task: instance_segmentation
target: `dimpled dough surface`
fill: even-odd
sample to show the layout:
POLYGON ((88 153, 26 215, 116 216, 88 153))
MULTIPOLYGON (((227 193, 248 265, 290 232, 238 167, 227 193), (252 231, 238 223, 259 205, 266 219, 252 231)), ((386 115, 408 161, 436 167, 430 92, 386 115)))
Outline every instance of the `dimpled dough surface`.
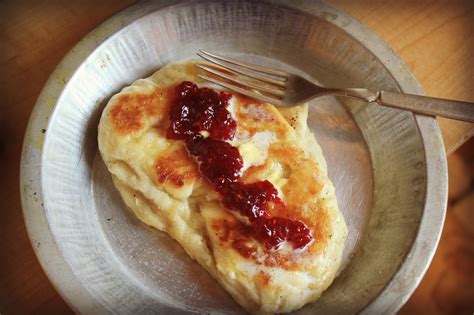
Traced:
POLYGON ((314 240, 307 248, 295 250, 287 244, 278 250, 268 250, 252 238, 244 241, 253 248, 255 254, 250 257, 240 254, 232 244, 241 237, 236 228, 239 218, 220 203, 220 196, 200 173, 197 162, 189 156, 183 141, 170 140, 165 137, 169 123, 169 109, 175 86, 183 81, 192 81, 201 86, 210 86, 197 77, 199 70, 190 61, 165 66, 148 78, 138 80, 111 98, 101 117, 98 136, 100 153, 124 201, 137 217, 146 224, 167 233, 181 244, 185 251, 213 276, 247 311, 254 313, 273 313, 289 312, 317 299, 332 282, 339 267, 347 231, 344 220, 338 208, 334 188, 327 176, 326 164, 319 145, 307 126, 307 105, 283 109, 233 94, 228 108, 238 125, 235 137, 230 143, 239 149, 244 161, 243 181, 247 183, 267 179, 276 187, 287 206, 286 213, 270 213, 303 221, 311 231, 314 240))

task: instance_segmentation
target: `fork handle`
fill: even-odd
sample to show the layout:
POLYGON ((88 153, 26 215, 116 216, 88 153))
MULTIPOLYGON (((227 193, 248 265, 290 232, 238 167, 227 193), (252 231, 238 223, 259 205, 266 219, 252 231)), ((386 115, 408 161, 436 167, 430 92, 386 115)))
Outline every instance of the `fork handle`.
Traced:
POLYGON ((450 100, 416 95, 393 92, 381 91, 376 101, 381 105, 407 110, 424 115, 435 116, 440 116, 448 118, 470 122, 474 122, 474 103, 450 100))

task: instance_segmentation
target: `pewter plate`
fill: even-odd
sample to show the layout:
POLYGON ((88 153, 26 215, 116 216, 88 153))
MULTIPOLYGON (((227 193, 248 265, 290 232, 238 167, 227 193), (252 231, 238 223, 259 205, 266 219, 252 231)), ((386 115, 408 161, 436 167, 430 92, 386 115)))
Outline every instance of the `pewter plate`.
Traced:
MULTIPOLYGON (((199 48, 293 71, 323 85, 339 87, 362 87, 422 94, 420 86, 405 66, 383 41, 352 18, 324 4, 311 1, 190 1, 183 2, 164 1, 160 2, 141 2, 113 16, 82 40, 64 59, 49 79, 32 113, 23 148, 21 181, 23 209, 30 237, 43 268, 64 298, 78 313, 152 313, 239 313, 244 312, 218 284, 169 237, 142 224, 127 209, 114 187, 97 150, 97 125, 102 109, 112 95, 136 79, 145 77, 168 63, 193 58, 199 48)), ((330 177, 335 185, 340 206, 350 230, 339 276, 317 302, 307 305, 296 313, 394 313, 406 301, 422 277, 435 251, 444 219, 447 190, 446 160, 439 129, 434 119, 376 105, 325 96, 311 102, 308 123, 322 147, 328 163, 330 177)))

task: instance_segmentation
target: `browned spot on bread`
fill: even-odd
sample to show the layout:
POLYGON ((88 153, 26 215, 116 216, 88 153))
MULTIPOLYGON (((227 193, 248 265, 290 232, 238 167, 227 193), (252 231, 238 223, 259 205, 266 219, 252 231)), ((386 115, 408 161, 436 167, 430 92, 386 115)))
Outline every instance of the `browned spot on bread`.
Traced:
POLYGON ((172 89, 169 88, 163 89, 156 88, 152 93, 146 94, 135 94, 131 92, 126 94, 120 95, 114 103, 110 112, 112 124, 118 132, 124 134, 140 130, 143 126, 143 118, 146 116, 156 116, 160 118, 167 117, 167 113, 169 109, 169 101, 172 94, 172 89))
POLYGON ((252 183, 262 179, 261 175, 266 173, 265 172, 270 168, 270 163, 268 159, 267 159, 264 164, 258 165, 254 165, 250 167, 246 170, 245 171, 242 176, 242 182, 247 183, 252 183))
POLYGON ((309 253, 323 253, 328 245, 329 242, 332 236, 331 234, 330 219, 329 221, 328 210, 325 208, 320 208, 314 215, 311 222, 307 224, 312 227, 312 231, 315 241, 309 249, 309 253))
POLYGON ((281 164, 290 168, 294 168, 299 161, 301 161, 304 157, 303 151, 299 148, 287 142, 281 142, 279 143, 273 143, 269 148, 268 155, 268 159, 273 159, 281 164))
POLYGON ((285 197, 284 199, 287 205, 286 209, 282 210, 288 213, 277 212, 277 215, 288 217, 300 220, 304 222, 312 232, 315 241, 311 246, 309 252, 322 252, 327 244, 329 240, 330 227, 326 208, 318 206, 318 202, 325 196, 320 196, 320 192, 324 187, 323 180, 318 175, 318 166, 313 160, 303 159, 298 164, 293 170, 287 182, 282 188, 283 193, 285 197))
POLYGON ((236 93, 234 96, 236 100, 236 114, 239 125, 238 126, 238 132, 247 134, 251 136, 257 132, 266 131, 274 132, 279 137, 285 137, 288 131, 288 127, 282 117, 279 117, 275 109, 270 105, 248 97, 236 93))
POLYGON ((261 283, 264 286, 268 286, 270 282, 271 278, 271 276, 267 273, 263 271, 260 271, 256 277, 257 282, 261 283))
POLYGON ((299 212, 302 217, 311 216, 316 209, 318 200, 318 196, 324 186, 322 179, 317 175, 318 170, 314 161, 310 160, 301 160, 292 170, 292 172, 286 183, 282 188, 283 193, 285 197, 284 200, 290 210, 294 209, 295 216, 299 212))
POLYGON ((159 155, 155 163, 155 172, 158 183, 162 184, 166 182, 171 184, 177 187, 181 187, 190 182, 195 180, 200 177, 200 174, 196 163, 188 154, 183 144, 179 143, 159 155))

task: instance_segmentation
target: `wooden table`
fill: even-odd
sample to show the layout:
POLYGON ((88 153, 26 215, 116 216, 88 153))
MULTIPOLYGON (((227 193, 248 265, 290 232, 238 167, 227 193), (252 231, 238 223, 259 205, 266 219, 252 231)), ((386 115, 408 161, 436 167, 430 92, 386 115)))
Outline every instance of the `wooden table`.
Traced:
MULTIPOLYGON (((10 0, 0 2, 0 60, 2 67, 0 79, 0 93, 2 100, 0 115, 1 200, 3 205, 0 223, 0 313, 27 313, 50 314, 71 313, 70 309, 51 285, 40 266, 34 254, 26 232, 21 210, 19 184, 19 165, 22 141, 28 118, 37 97, 48 76, 67 51, 71 48, 87 33, 109 16, 134 2, 133 0, 77 1, 17 1, 10 0)), ((373 0, 356 1, 332 0, 329 2, 355 16, 382 37, 402 58, 418 79, 428 95, 440 97, 474 101, 474 60, 473 56, 474 42, 474 7, 472 1, 430 0, 377 1, 373 0)), ((474 134, 474 125, 439 119, 448 152, 452 151, 474 134)))

